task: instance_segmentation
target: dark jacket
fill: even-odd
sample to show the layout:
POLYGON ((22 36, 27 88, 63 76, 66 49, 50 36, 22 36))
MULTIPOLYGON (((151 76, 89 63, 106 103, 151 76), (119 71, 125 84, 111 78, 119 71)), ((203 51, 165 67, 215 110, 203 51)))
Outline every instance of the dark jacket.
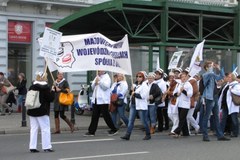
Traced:
POLYGON ((153 83, 150 89, 149 94, 150 95, 154 96, 153 97, 153 99, 149 101, 151 105, 152 104, 154 103, 156 98, 159 97, 161 100, 160 96, 161 98, 162 94, 161 90, 157 84, 153 83))
POLYGON ((20 83, 20 80, 17 84, 17 86, 16 86, 19 92, 17 93, 20 95, 26 95, 27 91, 26 85, 27 81, 28 80, 22 80, 20 83))
POLYGON ((30 86, 29 90, 35 90, 39 91, 39 100, 41 104, 41 106, 39 108, 28 110, 27 113, 29 116, 38 117, 46 115, 49 115, 50 109, 50 101, 51 103, 54 99, 54 92, 51 91, 50 88, 46 82, 43 82, 35 81, 33 85, 31 86, 30 86))

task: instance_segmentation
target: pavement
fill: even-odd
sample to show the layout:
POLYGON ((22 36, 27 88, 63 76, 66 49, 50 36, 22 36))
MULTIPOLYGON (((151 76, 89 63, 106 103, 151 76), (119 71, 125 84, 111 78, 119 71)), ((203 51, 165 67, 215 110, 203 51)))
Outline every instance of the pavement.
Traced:
MULTIPOLYGON (((9 115, 7 112, 5 116, 0 116, 0 134, 10 134, 29 133, 30 131, 30 127, 29 118, 26 114, 26 122, 25 120, 26 126, 22 126, 22 122, 24 122, 22 118, 22 113, 19 113, 15 110, 17 110, 16 106, 13 106, 13 113, 9 115)), ((84 115, 78 115, 74 114, 74 117, 71 118, 71 112, 69 108, 69 111, 66 111, 65 114, 70 120, 75 121, 75 130, 87 130, 91 120, 91 111, 86 111, 82 114, 84 115)), ((70 128, 61 118, 60 123, 61 132, 70 132, 70 128)), ((51 131, 53 132, 55 127, 54 120, 54 113, 51 108, 50 115, 51 131)), ((98 128, 108 128, 102 117, 100 117, 99 121, 98 128)), ((136 125, 140 123, 137 119, 135 123, 136 125)))

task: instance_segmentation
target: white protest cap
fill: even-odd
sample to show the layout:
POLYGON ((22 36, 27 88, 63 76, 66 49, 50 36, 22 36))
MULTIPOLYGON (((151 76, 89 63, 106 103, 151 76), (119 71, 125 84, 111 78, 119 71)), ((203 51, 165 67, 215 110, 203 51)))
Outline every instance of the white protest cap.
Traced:
POLYGON ((172 70, 175 72, 179 72, 180 74, 183 70, 180 68, 176 68, 172 70))
POLYGON ((184 71, 188 72, 189 73, 190 72, 190 68, 188 66, 187 69, 186 67, 184 71))
POLYGON ((238 67, 237 67, 233 70, 232 74, 236 75, 234 76, 237 77, 238 75, 237 71, 238 67))
POLYGON ((164 72, 164 70, 160 68, 156 70, 155 73, 158 72, 161 74, 165 73, 164 72))
POLYGON ((149 78, 152 77, 150 78, 155 78, 156 74, 153 72, 149 72, 147 77, 149 78))
POLYGON ((168 74, 167 76, 167 73, 164 73, 164 78, 167 78, 168 74))
POLYGON ((44 76, 44 72, 40 71, 36 71, 35 74, 37 76, 43 77, 44 76))

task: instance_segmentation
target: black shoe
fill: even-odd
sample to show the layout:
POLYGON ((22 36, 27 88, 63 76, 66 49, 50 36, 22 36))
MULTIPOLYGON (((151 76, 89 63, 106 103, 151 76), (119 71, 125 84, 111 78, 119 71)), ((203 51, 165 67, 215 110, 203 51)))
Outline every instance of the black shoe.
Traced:
POLYGON ((33 153, 38 153, 40 151, 36 149, 30 149, 30 152, 33 153))
POLYGON ((130 135, 128 134, 123 135, 125 136, 120 137, 121 139, 128 140, 130 139, 130 135))
POLYGON ((109 132, 108 130, 108 135, 111 136, 113 136, 117 134, 118 132, 118 130, 110 130, 109 132))
POLYGON ((83 135, 85 136, 94 136, 96 135, 88 132, 83 135))
POLYGON ((150 140, 151 138, 151 136, 150 135, 146 135, 143 139, 144 140, 150 140))
POLYGON ((44 149, 44 152, 54 152, 54 150, 52 149, 44 149))
POLYGON ((210 139, 208 138, 203 138, 203 141, 208 142, 210 142, 210 139))
POLYGON ((223 136, 223 137, 218 138, 219 141, 229 141, 230 139, 223 136))
POLYGON ((238 137, 238 135, 231 135, 230 137, 234 138, 238 137))

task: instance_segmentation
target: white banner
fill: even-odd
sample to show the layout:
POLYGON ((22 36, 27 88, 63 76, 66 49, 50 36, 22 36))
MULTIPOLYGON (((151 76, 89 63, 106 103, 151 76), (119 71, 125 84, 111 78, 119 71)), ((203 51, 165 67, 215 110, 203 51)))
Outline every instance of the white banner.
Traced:
POLYGON ((179 52, 174 52, 174 53, 169 63, 168 69, 172 69, 177 68, 178 63, 181 56, 183 52, 184 51, 177 51, 179 52))
POLYGON ((49 57, 47 58, 53 59, 55 58, 59 50, 60 42, 62 35, 62 33, 60 32, 47 27, 45 27, 45 29, 42 42, 40 49, 40 53, 39 54, 44 57, 49 57))
MULTIPOLYGON (((120 73, 128 75, 132 75, 130 55, 129 49, 128 38, 126 34, 123 39, 116 42, 111 40, 99 33, 95 33, 93 34, 76 35, 68 36, 62 36, 61 41, 61 45, 60 50, 56 56, 54 61, 53 61, 58 71, 63 72, 89 71, 98 70, 102 70, 120 73)), ((53 65, 50 61, 49 64, 53 65)), ((55 68, 52 66, 53 70, 55 68)), ((50 59, 47 60, 52 61, 50 59)), ((41 44, 41 39, 40 42, 41 44)))

